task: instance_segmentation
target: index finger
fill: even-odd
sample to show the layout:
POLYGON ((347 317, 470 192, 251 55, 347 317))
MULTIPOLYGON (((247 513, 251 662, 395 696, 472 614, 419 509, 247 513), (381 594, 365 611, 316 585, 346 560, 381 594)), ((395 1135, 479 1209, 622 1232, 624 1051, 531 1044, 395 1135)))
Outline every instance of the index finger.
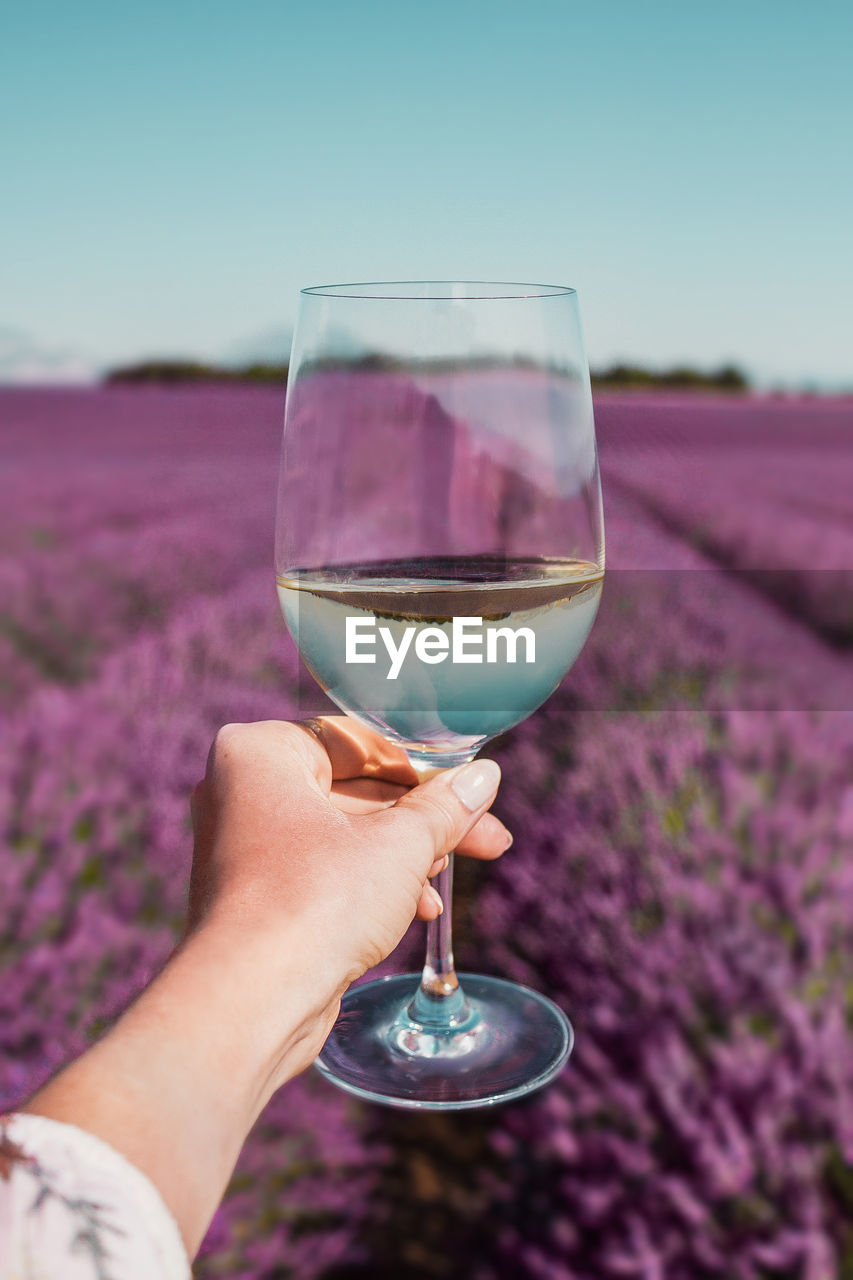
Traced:
POLYGON ((403 750, 377 733, 346 716, 324 716, 294 723, 296 727, 304 732, 311 758, 310 762, 315 776, 326 775, 330 764, 332 782, 364 778, 381 780, 407 787, 416 786, 420 780, 413 766, 403 750), (327 760, 319 758, 320 751, 325 753, 327 760))

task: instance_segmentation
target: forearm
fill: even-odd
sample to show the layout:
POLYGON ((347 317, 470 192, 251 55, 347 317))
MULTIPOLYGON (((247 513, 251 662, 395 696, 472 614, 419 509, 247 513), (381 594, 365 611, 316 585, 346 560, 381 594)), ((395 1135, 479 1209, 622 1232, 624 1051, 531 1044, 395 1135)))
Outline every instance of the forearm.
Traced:
POLYGON ((294 933, 266 939, 233 926, 207 925, 180 946, 159 976, 101 1041, 52 1080, 22 1109, 72 1123, 97 1134, 149 1176, 177 1221, 189 1255, 194 1255, 225 1189, 247 1133, 277 1086, 312 1062, 334 1018, 339 994, 334 975, 308 972, 302 940, 294 933))

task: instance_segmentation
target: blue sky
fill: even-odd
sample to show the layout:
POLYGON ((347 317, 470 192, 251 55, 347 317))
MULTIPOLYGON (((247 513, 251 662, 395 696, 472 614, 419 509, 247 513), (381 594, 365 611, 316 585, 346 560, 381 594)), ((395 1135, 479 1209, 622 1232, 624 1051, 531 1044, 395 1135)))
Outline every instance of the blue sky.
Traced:
POLYGON ((3 197, 0 203, 0 377, 79 376, 112 363, 158 353, 217 358, 281 352, 302 285, 347 280, 441 278, 532 280, 578 287, 592 363, 627 357, 652 364, 741 362, 760 382, 853 386, 851 125, 853 106, 849 65, 853 12, 847 3, 720 1, 715 4, 469 0, 378 3, 151 0, 144 5, 34 0, 8 14, 0 52, 3 197))

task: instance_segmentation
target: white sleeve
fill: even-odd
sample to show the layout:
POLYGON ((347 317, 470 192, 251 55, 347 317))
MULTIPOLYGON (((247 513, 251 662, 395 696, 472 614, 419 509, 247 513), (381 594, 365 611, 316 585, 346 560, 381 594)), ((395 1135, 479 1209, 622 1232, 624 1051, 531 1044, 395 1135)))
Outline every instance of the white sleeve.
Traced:
POLYGON ((177 1226, 152 1182, 138 1169, 100 1138, 71 1125, 37 1115, 17 1113, 0 1118, 0 1280, 190 1280, 191 1270, 177 1226))

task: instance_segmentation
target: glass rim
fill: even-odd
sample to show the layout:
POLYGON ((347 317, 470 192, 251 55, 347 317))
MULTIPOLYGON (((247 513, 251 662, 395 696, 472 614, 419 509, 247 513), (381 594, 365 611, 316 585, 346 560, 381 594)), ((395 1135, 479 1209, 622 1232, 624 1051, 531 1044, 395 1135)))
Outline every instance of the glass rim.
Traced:
POLYGON ((526 300, 575 295, 576 289, 568 286, 497 281, 435 280, 383 281, 333 284, 307 287, 300 289, 300 295, 311 297, 330 297, 355 300, 380 300, 426 302, 437 301, 485 301, 526 300), (403 292, 418 287, 428 292, 403 292))

